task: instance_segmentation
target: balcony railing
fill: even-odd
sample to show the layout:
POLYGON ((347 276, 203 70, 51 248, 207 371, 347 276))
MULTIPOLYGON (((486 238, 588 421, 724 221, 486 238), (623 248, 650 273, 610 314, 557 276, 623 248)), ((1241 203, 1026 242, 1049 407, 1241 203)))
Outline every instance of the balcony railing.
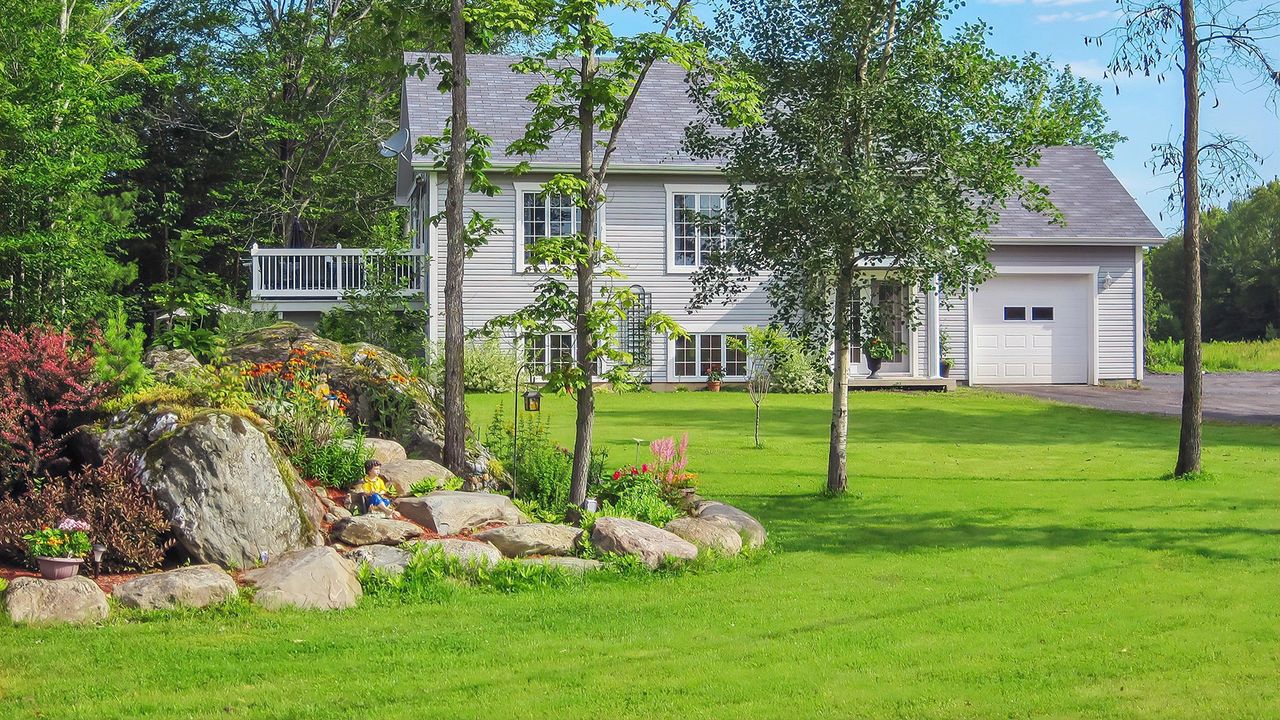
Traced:
POLYGON ((346 293, 367 290, 371 281, 379 273, 390 273, 403 288, 403 295, 422 295, 426 274, 425 255, 419 250, 389 255, 363 249, 323 248, 300 249, 260 248, 255 244, 250 251, 251 273, 251 297, 256 300, 288 299, 295 300, 340 300, 346 293))

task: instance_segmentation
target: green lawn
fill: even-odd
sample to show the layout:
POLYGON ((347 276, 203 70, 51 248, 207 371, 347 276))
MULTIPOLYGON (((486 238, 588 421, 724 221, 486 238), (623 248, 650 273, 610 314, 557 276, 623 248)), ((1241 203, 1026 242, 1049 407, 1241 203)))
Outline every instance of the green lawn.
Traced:
MULTIPOLYGON (((1229 342, 1225 341, 1211 341, 1202 344, 1202 362, 1205 372, 1280 372, 1280 339, 1229 342)), ((1181 341, 1166 340, 1162 341, 1149 340, 1147 344, 1147 365, 1151 371, 1162 373, 1181 373, 1183 346, 1181 341)))
MULTIPOLYGON (((1159 480, 1172 466, 1178 425, 1172 419, 1101 412, 963 390, 950 395, 856 394, 852 396, 851 495, 838 501, 820 498, 828 419, 826 396, 771 396, 766 403, 764 451, 750 448, 750 401, 741 393, 602 396, 596 431, 617 463, 632 461, 632 440, 687 429, 703 493, 738 504, 762 518, 781 552, 725 571, 651 579, 591 581, 579 588, 535 591, 507 596, 468 590, 433 606, 364 605, 350 612, 174 617, 95 628, 0 628, 0 717, 524 718, 870 717, 875 718, 1260 718, 1280 716, 1280 428, 1214 425, 1206 427, 1206 464, 1216 479, 1193 482, 1159 480)), ((567 399, 546 400, 543 414, 567 443, 573 418, 567 399)), ((486 425, 497 397, 472 398, 477 425, 486 425)))

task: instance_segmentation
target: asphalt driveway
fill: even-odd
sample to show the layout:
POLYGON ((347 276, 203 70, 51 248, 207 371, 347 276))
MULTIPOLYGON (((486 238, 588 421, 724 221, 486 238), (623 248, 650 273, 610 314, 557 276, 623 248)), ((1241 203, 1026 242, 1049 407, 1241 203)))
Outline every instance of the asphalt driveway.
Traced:
MULTIPOLYGON (((1182 375, 1147 374, 1140 389, 1081 385, 1036 385, 986 386, 990 389, 1114 411, 1179 415, 1181 411, 1182 375)), ((1215 373, 1204 376, 1204 414, 1206 418, 1256 424, 1280 424, 1280 373, 1215 373)))

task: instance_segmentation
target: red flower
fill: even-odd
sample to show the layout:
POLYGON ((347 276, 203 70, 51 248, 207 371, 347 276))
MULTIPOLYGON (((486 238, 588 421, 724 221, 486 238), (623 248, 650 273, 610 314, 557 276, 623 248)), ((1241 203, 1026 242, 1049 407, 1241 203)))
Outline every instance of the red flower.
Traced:
POLYGON ((650 469, 647 463, 642 465, 642 472, 646 474, 650 472, 650 469))
POLYGON ((618 470, 614 472, 612 476, 613 480, 619 480, 622 474, 620 470, 618 470))
POLYGON ((638 475, 640 471, 634 466, 633 465, 630 469, 630 474, 633 475, 638 475))

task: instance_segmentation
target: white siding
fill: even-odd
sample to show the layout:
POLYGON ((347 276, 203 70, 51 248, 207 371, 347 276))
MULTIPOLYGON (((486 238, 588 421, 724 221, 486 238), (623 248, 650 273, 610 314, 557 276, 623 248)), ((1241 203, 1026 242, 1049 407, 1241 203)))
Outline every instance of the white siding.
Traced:
MULTIPOLYGON (((667 272, 667 183, 687 185, 724 183, 718 176, 660 175, 616 175, 608 179, 604 215, 605 239, 619 257, 626 278, 617 282, 640 285, 651 294, 653 310, 668 313, 690 333, 740 331, 748 326, 768 324, 772 312, 763 286, 753 281, 731 305, 717 304, 689 313, 686 306, 693 295, 693 281, 689 273, 667 272)), ((501 194, 491 197, 469 193, 464 201, 468 211, 477 211, 495 220, 497 233, 468 260, 464 296, 467 328, 477 328, 494 317, 517 310, 530 302, 539 275, 515 272, 515 223, 517 219, 517 197, 511 176, 494 175, 492 179, 503 189, 501 194)), ((666 341, 659 337, 654 344, 653 381, 666 382, 669 363, 666 341)), ((442 275, 445 264, 443 224, 437 230, 436 272, 442 275)), ((521 175, 519 183, 538 183, 547 180, 547 175, 521 175)), ((434 307, 443 308, 443 281, 437 284, 434 307)), ((439 197, 443 199, 447 186, 442 178, 438 187, 439 197)))
POLYGON ((967 360, 968 332, 968 294, 958 298, 944 296, 940 298, 939 309, 939 330, 947 335, 949 348, 944 358, 952 360, 953 365, 949 376, 958 379, 967 379, 968 364, 967 360))
MULTIPOLYGON (((668 203, 665 184, 715 186, 722 181, 716 176, 618 174, 609 178, 604 218, 605 238, 621 259, 626 284, 639 284, 651 294, 653 309, 670 314, 689 332, 733 332, 769 322, 773 313, 761 282, 753 282, 731 305, 717 304, 689 313, 686 306, 694 291, 690 274, 668 271, 668 203)), ((1099 380, 1137 378, 1135 303, 1135 251, 1132 247, 996 245, 990 257, 996 268, 1019 266, 1053 267, 1098 266, 1099 279, 1110 273, 1113 283, 1107 290, 1098 285, 1097 342, 1099 380)), ((497 197, 467 194, 466 207, 494 218, 498 232, 468 260, 464 299, 467 326, 475 329, 494 317, 523 307, 532 297, 538 275, 515 272, 517 197, 511 176, 496 175, 492 178, 503 190, 497 197)), ((968 298, 943 298, 940 304, 940 327, 949 337, 952 377, 963 380, 968 378, 968 298)), ((672 360, 666 339, 654 338, 652 376, 654 382, 676 381, 668 375, 672 360)), ((918 376, 929 376, 927 329, 921 312, 921 324, 913 333, 914 368, 918 376)), ((435 274, 442 279, 445 267, 443 226, 435 229, 435 274)), ((434 308, 443 308, 443 281, 433 284, 434 308)), ((520 176, 520 183, 544 181, 547 175, 520 176)), ((437 188, 441 207, 445 186, 442 178, 437 188)))
MULTIPOLYGON (((990 258, 997 271, 1003 266, 1067 267, 1098 266, 1097 326, 1098 378, 1102 380, 1136 379, 1135 336, 1139 329, 1135 321, 1135 252, 1132 247, 1077 246, 1057 247, 1000 245, 993 249, 990 258), (1102 280, 1108 273, 1112 279, 1112 286, 1102 289, 1102 280)), ((949 335, 950 355, 954 362, 952 377, 968 380, 968 298, 952 299, 952 308, 943 307, 941 311, 941 328, 949 335)))

